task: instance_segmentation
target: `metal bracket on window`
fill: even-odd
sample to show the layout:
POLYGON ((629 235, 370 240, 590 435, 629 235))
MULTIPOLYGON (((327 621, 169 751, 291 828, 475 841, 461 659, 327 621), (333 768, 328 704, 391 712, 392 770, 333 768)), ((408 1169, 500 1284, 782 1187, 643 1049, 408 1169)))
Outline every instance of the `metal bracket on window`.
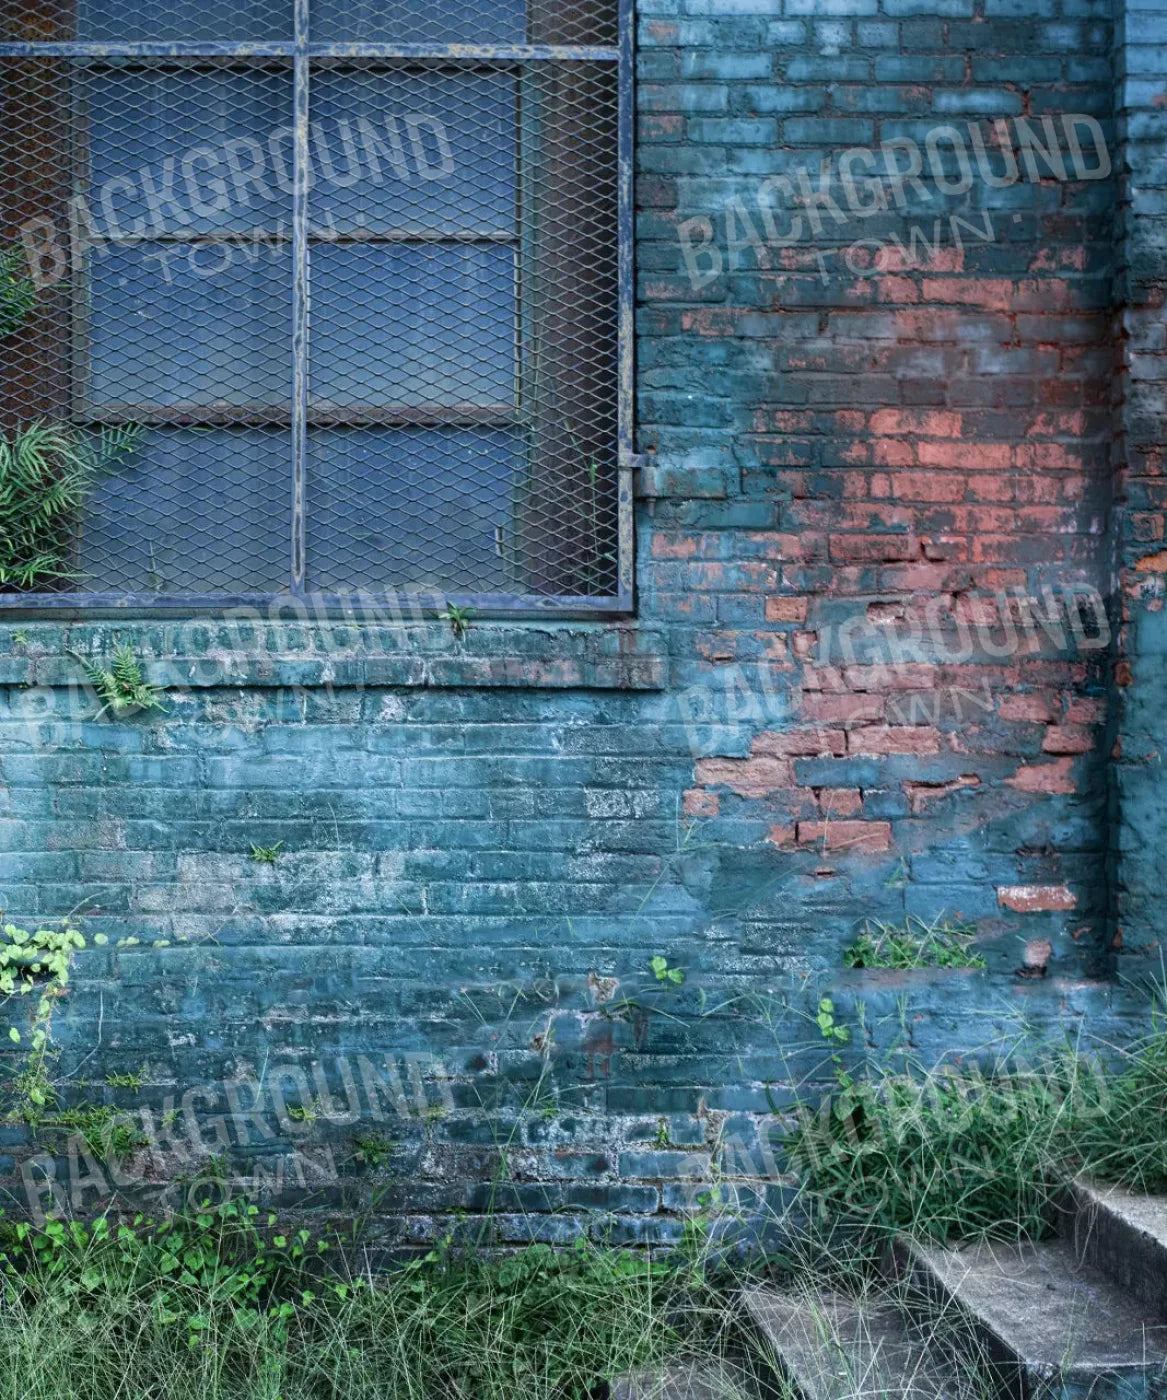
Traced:
POLYGON ((627 479, 632 495, 632 500, 642 497, 645 472, 650 469, 653 458, 650 454, 626 452, 620 454, 619 467, 622 484, 627 479))

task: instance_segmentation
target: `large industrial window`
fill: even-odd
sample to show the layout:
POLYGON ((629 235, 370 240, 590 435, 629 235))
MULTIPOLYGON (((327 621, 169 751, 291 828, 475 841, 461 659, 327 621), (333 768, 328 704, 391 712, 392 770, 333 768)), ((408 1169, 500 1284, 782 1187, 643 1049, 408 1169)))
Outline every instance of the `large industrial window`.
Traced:
POLYGON ((447 596, 483 609, 621 610, 630 597, 629 165, 629 2, 605 0, 7 0, 0 26, 0 606, 190 606, 301 594, 334 599, 365 591, 447 596))

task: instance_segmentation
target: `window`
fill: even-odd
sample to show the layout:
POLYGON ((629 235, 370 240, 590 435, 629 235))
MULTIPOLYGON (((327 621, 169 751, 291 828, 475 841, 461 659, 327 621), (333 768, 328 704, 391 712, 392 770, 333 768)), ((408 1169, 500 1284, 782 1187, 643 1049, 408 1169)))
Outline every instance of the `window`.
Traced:
POLYGON ((618 611, 630 604, 629 157, 629 17, 614 0, 23 0, 0 20, 0 248, 10 301, 31 271, 36 300, 0 326, 0 418, 9 450, 32 424, 59 429, 46 471, 51 482, 80 454, 77 495, 45 545, 46 565, 26 579, 0 575, 0 606, 215 604, 303 594, 335 599, 366 591, 448 596, 490 610, 618 611))

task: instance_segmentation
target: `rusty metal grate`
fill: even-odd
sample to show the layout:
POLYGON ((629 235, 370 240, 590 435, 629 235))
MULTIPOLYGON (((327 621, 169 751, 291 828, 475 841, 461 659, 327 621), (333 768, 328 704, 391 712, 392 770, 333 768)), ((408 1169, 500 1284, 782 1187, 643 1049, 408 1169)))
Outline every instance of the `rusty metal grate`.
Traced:
POLYGON ((0 606, 209 605, 300 594, 335 600, 362 591, 445 596, 487 610, 616 611, 630 606, 630 37, 617 0, 271 0, 245 5, 218 0, 33 0, 0 10, 0 424, 9 451, 32 424, 57 430, 57 452, 85 459, 84 482, 48 548, 59 564, 17 583, 0 571, 0 606))

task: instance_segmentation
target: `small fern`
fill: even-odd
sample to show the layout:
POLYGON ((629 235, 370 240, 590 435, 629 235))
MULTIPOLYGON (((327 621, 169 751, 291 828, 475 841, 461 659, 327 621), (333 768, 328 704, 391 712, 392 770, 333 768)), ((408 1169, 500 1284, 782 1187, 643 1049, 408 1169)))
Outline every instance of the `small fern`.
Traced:
POLYGON ((16 244, 0 249, 0 339, 7 337, 18 330, 37 302, 36 287, 27 274, 27 263, 23 249, 16 244))
POLYGON ((76 520, 100 470, 139 447, 143 431, 134 424, 105 429, 95 435, 82 433, 68 425, 37 420, 7 436, 0 435, 0 586, 26 590, 46 581, 76 577, 67 566, 76 520))
POLYGON ((74 652, 69 652, 79 664, 102 704, 95 718, 101 718, 108 710, 118 717, 144 710, 165 710, 158 689, 144 680, 140 665, 131 646, 124 644, 117 646, 108 669, 74 652))

